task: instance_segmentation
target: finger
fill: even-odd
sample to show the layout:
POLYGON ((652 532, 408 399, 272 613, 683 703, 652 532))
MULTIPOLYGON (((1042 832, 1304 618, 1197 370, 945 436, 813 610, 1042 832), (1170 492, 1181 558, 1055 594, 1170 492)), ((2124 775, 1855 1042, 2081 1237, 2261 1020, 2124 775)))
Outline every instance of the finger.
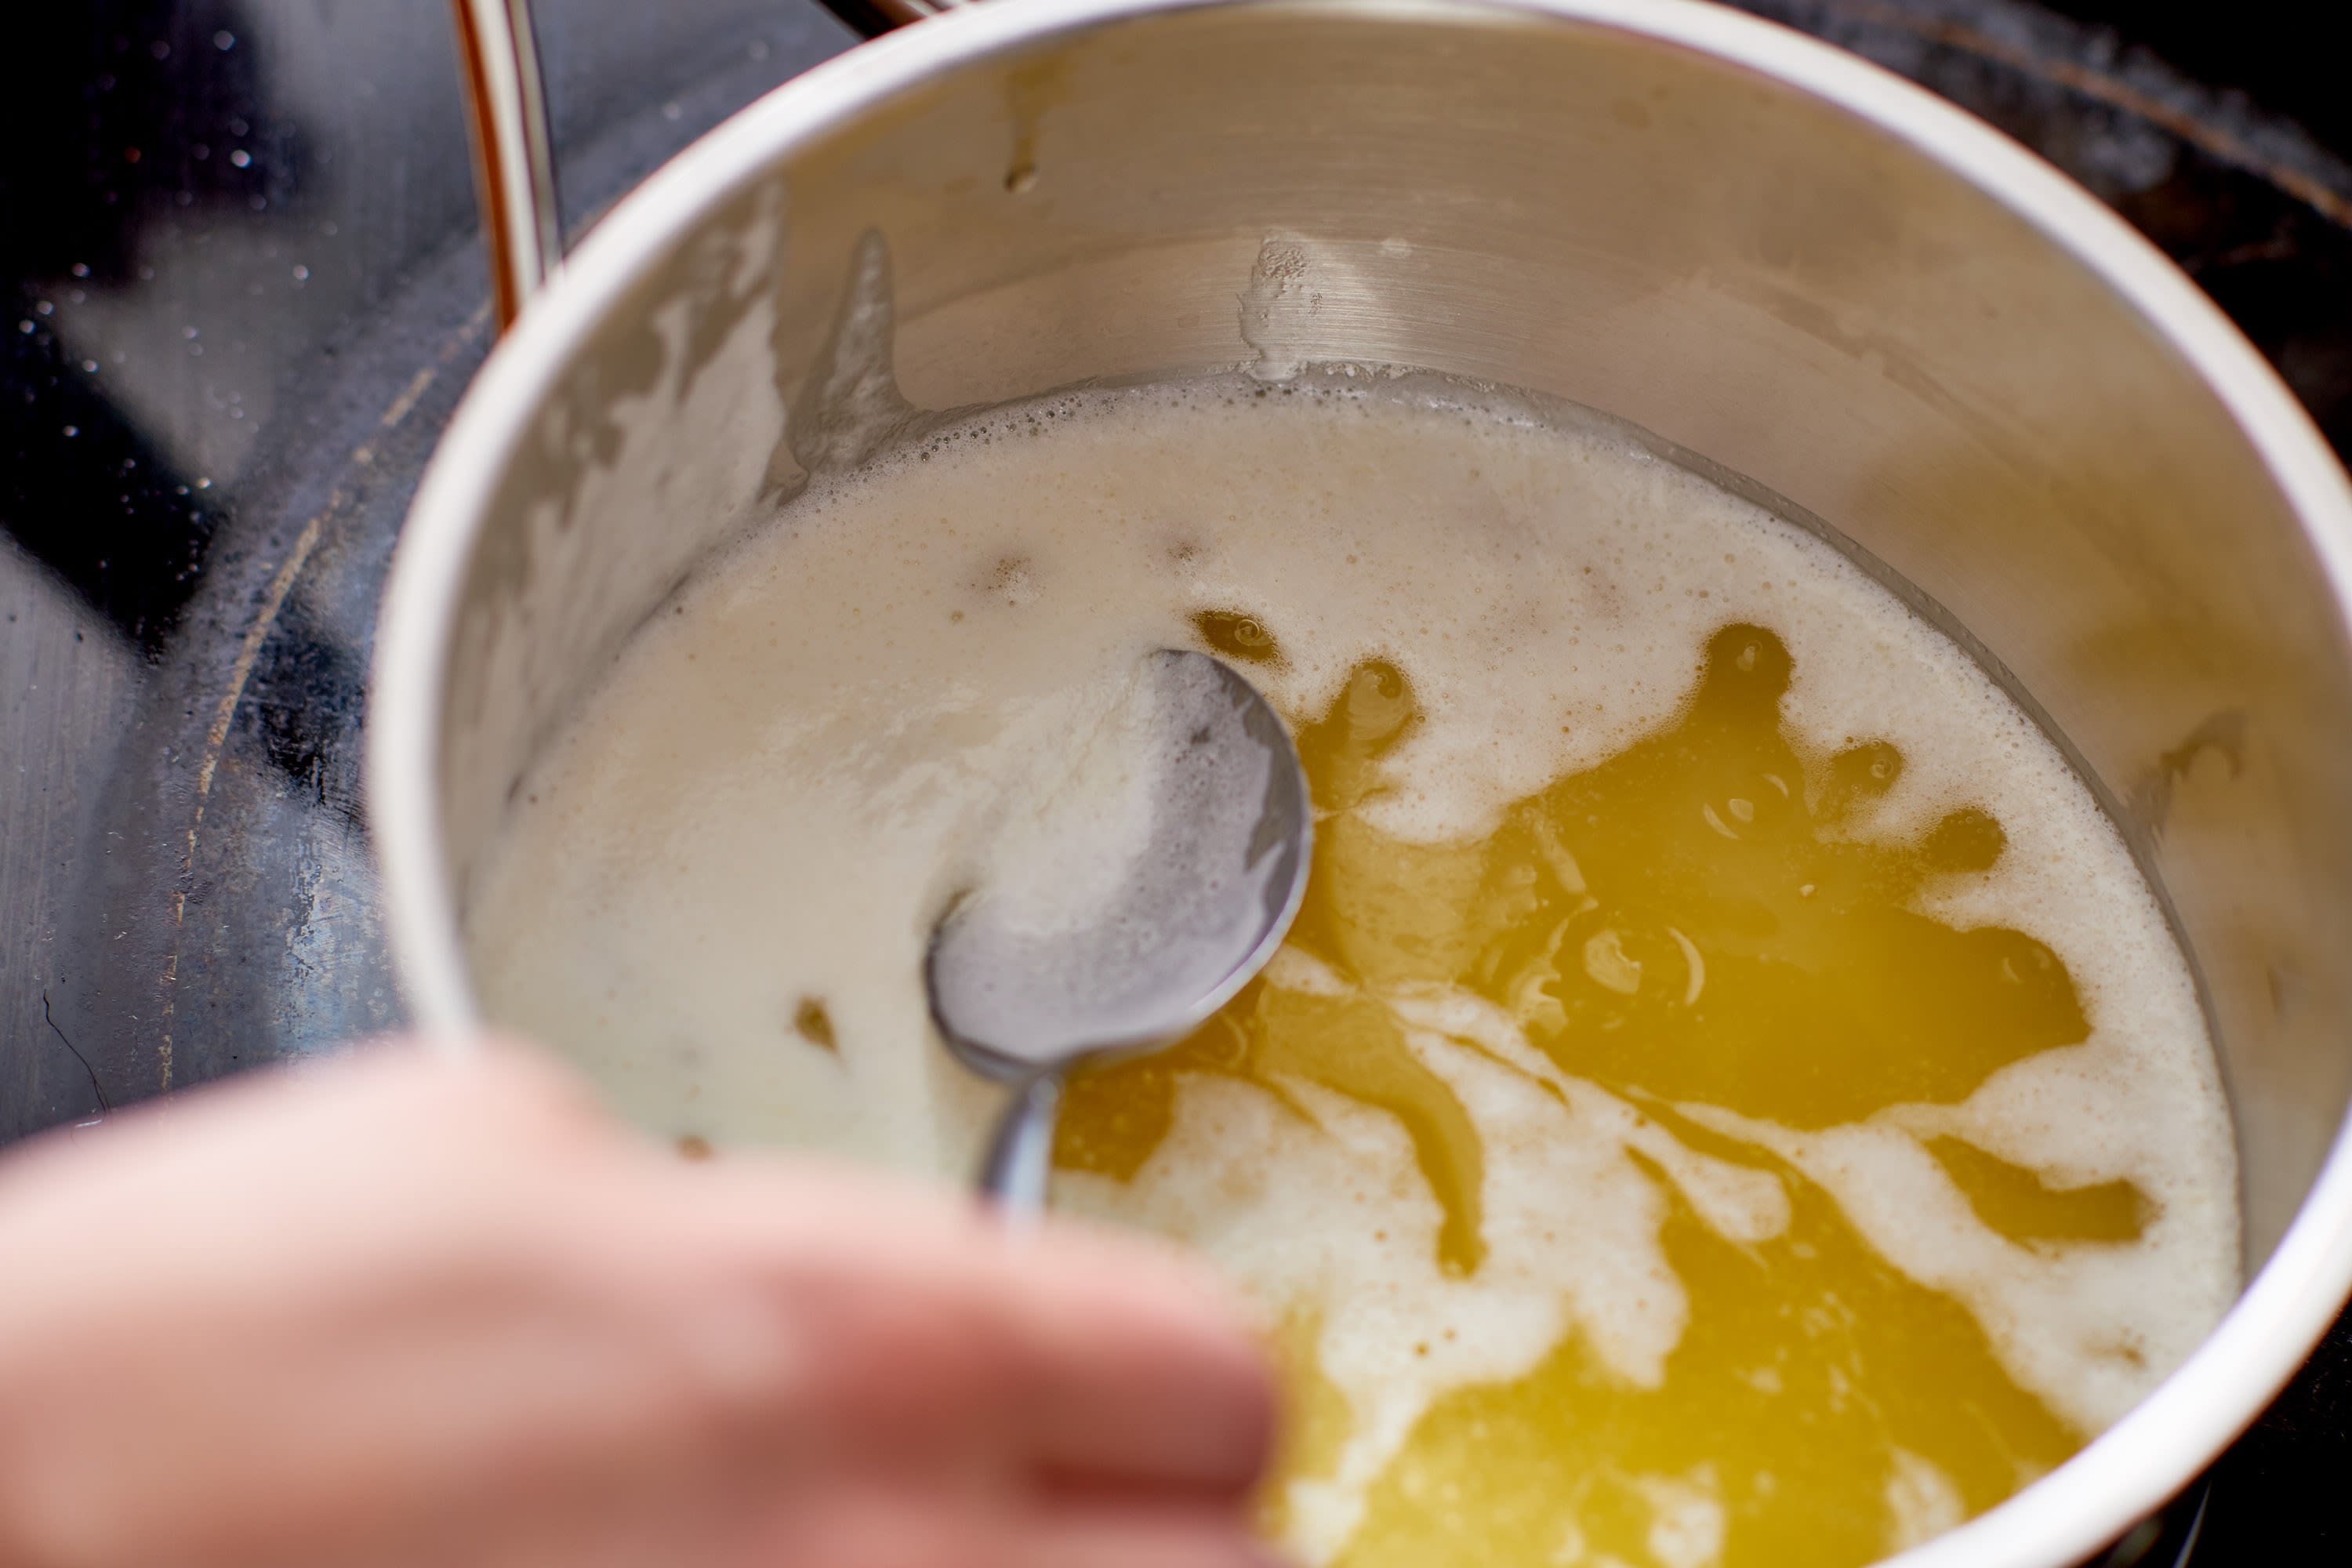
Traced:
POLYGON ((1237 1509, 1207 1507, 1120 1508, 1058 1509, 1044 1513, 1021 1532, 1004 1556, 1011 1568, 1286 1568, 1286 1557, 1250 1533, 1237 1509))
POLYGON ((887 1485, 831 1489, 796 1507, 772 1513, 741 1554, 717 1553, 712 1560, 767 1568, 1288 1568, 1288 1558, 1252 1535, 1237 1508, 1024 1506, 1006 1499, 887 1485))
POLYGON ((1057 1222, 1018 1241, 959 1194, 807 1161, 766 1158, 673 1166, 696 1196, 679 1206, 683 1224, 716 1227, 712 1244, 740 1249, 765 1276, 760 1289, 827 1354, 809 1369, 814 1394, 870 1436, 936 1439, 947 1428, 988 1444, 1034 1471, 1087 1476, 1113 1485, 1231 1493, 1250 1486, 1263 1468, 1273 1417, 1272 1380, 1249 1313, 1231 1288, 1171 1247, 1057 1222))
POLYGON ((1144 1485, 1235 1495, 1256 1484, 1267 1459, 1275 1422, 1275 1380, 1249 1314, 1231 1291, 1200 1267, 1159 1249, 1093 1237, 1065 1237, 1048 1258, 1029 1260, 1036 1293, 1025 1322, 1036 1340, 1037 1376, 1025 1422, 1040 1468, 1066 1479, 1109 1489, 1144 1485))

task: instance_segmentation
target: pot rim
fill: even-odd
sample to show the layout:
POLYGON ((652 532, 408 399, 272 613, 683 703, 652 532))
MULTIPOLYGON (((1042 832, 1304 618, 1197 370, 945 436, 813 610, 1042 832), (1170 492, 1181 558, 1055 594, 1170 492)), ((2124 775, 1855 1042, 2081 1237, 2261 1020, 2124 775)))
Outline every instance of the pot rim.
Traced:
MULTIPOLYGON (((883 36, 789 80, 706 134, 618 203, 527 307, 469 386, 426 471, 394 549, 370 679, 366 789, 391 946, 417 1026, 453 1041, 469 1040, 483 1026, 464 965, 440 841, 438 723, 457 598, 495 484, 573 348, 693 222, 797 147, 890 98, 987 56, 1151 14, 1224 6, 1507 24, 1533 18, 1592 25, 1691 50, 1752 71, 1840 108, 1907 143, 2031 224, 2137 310, 2221 401, 2296 514, 2346 625, 2352 626, 2352 483, 2301 405, 2222 311, 2149 242, 2061 172, 1987 123, 1876 65, 1783 26, 1699 0, 988 0, 883 36)), ((2340 1127, 2326 1161, 2273 1253, 2199 1349, 2138 1405, 2066 1462, 1980 1516, 1886 1561, 1902 1568, 2064 1568, 2094 1554, 2170 1499, 2233 1440, 2296 1372, 2352 1290, 2352 1131, 2340 1127)))

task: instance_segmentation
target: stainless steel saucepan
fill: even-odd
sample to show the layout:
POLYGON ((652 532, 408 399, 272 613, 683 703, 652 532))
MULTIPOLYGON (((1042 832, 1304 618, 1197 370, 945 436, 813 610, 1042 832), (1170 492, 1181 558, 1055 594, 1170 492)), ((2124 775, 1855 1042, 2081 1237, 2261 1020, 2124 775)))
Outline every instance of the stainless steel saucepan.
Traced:
MULTIPOLYGON (((2199 970, 2236 1115, 2251 1286, 2199 1353, 2113 1430, 2004 1505, 1903 1557, 1905 1564, 2060 1568, 2097 1550, 2194 1477, 2286 1382, 2352 1286, 2352 1163, 2342 1137, 2352 1077, 2352 489, 2297 405, 2244 340, 2187 279, 2089 195, 1983 124, 1863 61, 1745 16, 1686 0, 996 0, 893 33, 792 81, 705 138, 617 206, 527 304, 450 426, 401 540, 374 664, 368 789, 396 950, 417 1019, 443 1030, 477 1021, 457 921, 520 776, 629 635, 709 551, 774 508, 811 463, 860 455, 808 414, 848 389, 885 408, 983 405, 1085 381, 1329 361, 1416 365, 1557 395, 1631 419, 1828 520, 1988 663, 2068 747, 2160 886, 2199 970)), ((532 158, 494 132, 488 146, 513 300, 524 299, 553 230, 533 226, 532 158)), ((529 120, 527 58, 478 40, 472 57, 514 125, 529 120)))

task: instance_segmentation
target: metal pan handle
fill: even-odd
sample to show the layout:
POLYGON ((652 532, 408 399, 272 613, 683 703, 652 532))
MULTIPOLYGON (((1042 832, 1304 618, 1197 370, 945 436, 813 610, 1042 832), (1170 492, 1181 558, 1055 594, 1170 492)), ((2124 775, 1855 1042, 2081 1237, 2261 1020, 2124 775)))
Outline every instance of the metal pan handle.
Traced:
MULTIPOLYGON (((559 267, 563 252, 563 227, 553 160, 551 132, 530 0, 452 0, 470 120, 483 230, 488 248, 494 307, 500 332, 510 327, 528 301, 559 267)), ((824 0, 848 26, 868 38, 965 4, 969 0, 824 0)))

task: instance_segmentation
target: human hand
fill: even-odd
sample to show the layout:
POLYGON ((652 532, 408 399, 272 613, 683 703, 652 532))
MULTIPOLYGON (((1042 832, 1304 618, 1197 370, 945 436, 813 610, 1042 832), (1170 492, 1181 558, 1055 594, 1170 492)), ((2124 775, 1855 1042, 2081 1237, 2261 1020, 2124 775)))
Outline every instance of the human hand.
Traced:
POLYGON ((8 1568, 1241 1568, 1271 1561, 1245 1534, 1245 1501, 1268 1445, 1269 1377, 1234 1306, 1193 1268, 1152 1246, 1052 1225, 1016 1248, 969 1201, 800 1158, 744 1155, 693 1165, 617 1126, 544 1058, 505 1046, 464 1064, 391 1047, 302 1074, 273 1074, 126 1115, 75 1145, 54 1136, 0 1158, 0 1563, 8 1568))

